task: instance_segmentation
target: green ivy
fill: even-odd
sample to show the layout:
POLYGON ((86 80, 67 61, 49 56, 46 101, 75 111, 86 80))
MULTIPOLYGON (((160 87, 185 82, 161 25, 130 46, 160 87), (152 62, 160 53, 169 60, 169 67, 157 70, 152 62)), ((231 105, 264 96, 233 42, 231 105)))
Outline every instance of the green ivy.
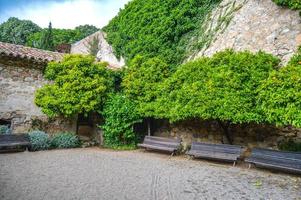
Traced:
POLYGON ((47 84, 37 90, 35 97, 35 104, 41 107, 43 112, 50 117, 62 115, 66 117, 70 117, 79 113, 87 114, 91 111, 101 110, 102 106, 106 100, 107 94, 113 90, 113 81, 114 83, 112 72, 106 68, 107 64, 105 63, 94 63, 95 58, 93 56, 73 55, 66 55, 62 62, 50 62, 45 70, 44 78, 52 81, 52 84, 47 84))
POLYGON ((106 102, 104 106, 103 112, 101 113, 105 120, 104 124, 100 126, 103 130, 104 144, 106 147, 110 147, 116 149, 131 149, 135 147, 137 140, 137 136, 134 132, 133 127, 134 124, 142 121, 140 115, 136 110, 136 106, 134 102, 129 99, 122 94, 116 93, 118 94, 112 94, 106 102))
POLYGON ((152 58, 158 56, 162 57, 168 63, 174 65, 181 63, 184 59, 188 43, 187 38, 192 38, 196 31, 201 32, 206 30, 199 30, 206 17, 222 0, 147 0, 132 0, 119 13, 116 17, 112 19, 108 25, 103 29, 107 34, 107 39, 114 49, 117 55, 125 57, 126 60, 129 61, 139 54, 143 55, 147 58, 152 58))

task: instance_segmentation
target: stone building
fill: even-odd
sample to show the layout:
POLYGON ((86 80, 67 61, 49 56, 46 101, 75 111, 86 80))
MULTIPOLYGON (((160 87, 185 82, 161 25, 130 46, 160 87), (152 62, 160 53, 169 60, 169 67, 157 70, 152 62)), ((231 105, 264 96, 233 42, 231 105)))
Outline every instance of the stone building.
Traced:
POLYGON ((69 51, 73 54, 83 54, 85 55, 90 54, 95 55, 98 60, 101 61, 108 62, 111 68, 117 68, 117 69, 122 67, 126 64, 125 63, 124 59, 121 57, 120 59, 115 56, 113 50, 113 49, 105 39, 106 35, 104 32, 100 31, 97 32, 71 45, 71 51, 69 51))
POLYGON ((61 60, 64 54, 16 45, 0 42, 0 124, 6 124, 11 127, 12 133, 25 133, 33 129, 43 129, 49 133, 53 133, 63 131, 76 131, 76 120, 56 119, 48 119, 34 103, 34 94, 37 89, 47 82, 43 77, 43 69, 49 61, 57 61, 61 60))

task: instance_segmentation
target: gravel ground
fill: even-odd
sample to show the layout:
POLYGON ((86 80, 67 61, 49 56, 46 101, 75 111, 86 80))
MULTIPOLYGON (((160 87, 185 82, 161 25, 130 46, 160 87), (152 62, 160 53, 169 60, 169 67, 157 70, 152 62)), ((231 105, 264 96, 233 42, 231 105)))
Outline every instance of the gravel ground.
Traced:
POLYGON ((0 154, 0 200, 15 200, 20 199, 24 200, 57 199, 61 200, 70 199, 127 200, 174 200, 213 199, 260 199, 287 200, 294 199, 301 200, 301 177, 274 173, 262 170, 248 169, 244 166, 233 167, 229 165, 197 160, 189 160, 183 156, 171 157, 163 154, 144 152, 140 150, 119 152, 95 148, 85 149, 59 150, 39 152, 30 152, 7 154, 0 154))

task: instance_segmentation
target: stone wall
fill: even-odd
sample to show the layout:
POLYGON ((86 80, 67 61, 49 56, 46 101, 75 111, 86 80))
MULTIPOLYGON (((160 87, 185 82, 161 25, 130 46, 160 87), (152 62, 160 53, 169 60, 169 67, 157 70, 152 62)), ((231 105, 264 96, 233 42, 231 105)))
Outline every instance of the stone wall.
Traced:
POLYGON ((292 55, 296 52, 298 46, 301 45, 301 18, 298 11, 292 11, 292 10, 280 7, 270 0, 224 0, 219 7, 215 10, 208 20, 210 24, 208 31, 213 30, 217 33, 212 39, 211 43, 203 48, 195 57, 206 56, 210 56, 217 52, 227 48, 232 48, 236 50, 245 50, 256 51, 263 50, 273 54, 282 59, 284 63, 288 61, 292 55), (223 18, 215 16, 225 15, 223 18), (221 23, 222 19, 225 23, 221 23))
POLYGON ((60 119, 52 120, 48 119, 34 103, 34 94, 37 88, 40 88, 44 84, 48 82, 43 79, 42 68, 33 67, 29 66, 15 66, 11 60, 9 64, 0 63, 0 119, 3 120, 11 121, 12 125, 12 133, 25 133, 32 129, 42 129, 50 133, 62 131, 75 131, 76 129, 74 120, 70 120, 60 119))
MULTIPOLYGON (((295 129, 291 127, 281 128, 277 128, 273 126, 269 125, 245 124, 240 125, 231 125, 230 128, 231 136, 233 140, 233 144, 242 145, 242 146, 251 148, 255 147, 270 148, 277 149, 279 144, 290 140, 301 143, 301 130, 295 129)), ((184 148, 185 150, 190 145, 192 141, 204 142, 213 143, 228 143, 227 139, 224 134, 223 131, 217 122, 212 121, 191 120, 173 124, 169 124, 168 122, 161 123, 163 122, 153 124, 153 128, 157 129, 152 134, 156 136, 167 137, 181 138, 183 140, 184 148)))
POLYGON ((125 62, 123 58, 118 59, 114 54, 113 49, 108 43, 105 38, 105 33, 101 32, 103 31, 99 31, 77 42, 71 46, 71 53, 74 54, 88 54, 92 53, 90 51, 91 45, 93 41, 94 40, 98 42, 98 47, 97 51, 96 56, 99 61, 104 61, 109 63, 112 67, 119 68, 123 67, 125 64, 125 62))

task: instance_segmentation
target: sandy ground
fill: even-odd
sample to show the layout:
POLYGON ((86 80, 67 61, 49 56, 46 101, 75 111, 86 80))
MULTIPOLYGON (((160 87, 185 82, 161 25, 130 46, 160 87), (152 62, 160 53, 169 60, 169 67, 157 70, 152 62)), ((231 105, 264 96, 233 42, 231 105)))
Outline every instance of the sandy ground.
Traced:
POLYGON ((84 149, 58 150, 53 151, 16 153, 10 154, 0 154, 0 200, 15 200, 19 199, 26 200, 54 199, 63 200, 68 199, 129 200, 182 200, 205 199, 262 199, 285 200, 295 199, 301 200, 301 177, 270 172, 265 170, 249 169, 243 166, 234 167, 230 165, 196 160, 190 160, 183 156, 170 158, 168 155, 146 152, 140 150, 134 151, 118 152, 96 148, 84 149))

